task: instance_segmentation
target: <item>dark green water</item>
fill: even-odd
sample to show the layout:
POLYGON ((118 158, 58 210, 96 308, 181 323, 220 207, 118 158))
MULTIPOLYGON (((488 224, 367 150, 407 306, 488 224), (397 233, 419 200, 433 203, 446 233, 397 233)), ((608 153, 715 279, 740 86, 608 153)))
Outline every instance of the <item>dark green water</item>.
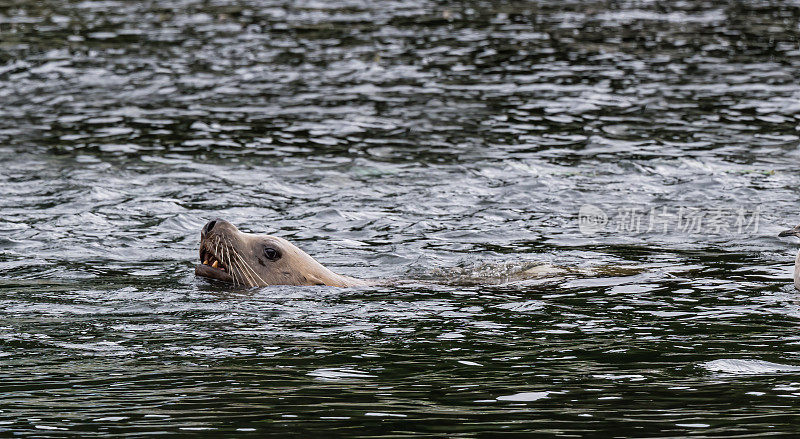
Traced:
POLYGON ((524 2, 300 1, 0 1, 0 437, 203 435, 273 437, 777 437, 794 435, 800 427, 800 299, 790 280, 797 243, 776 234, 800 222, 800 46, 800 4, 788 2, 524 2), (220 216, 247 230, 285 236, 337 272, 357 277, 419 280, 402 286, 356 289, 281 287, 243 290, 213 284, 194 277, 200 227, 220 216), (580 208, 600 219, 599 227, 580 228, 580 208), (523 272, 539 263, 559 268, 542 277, 523 272))

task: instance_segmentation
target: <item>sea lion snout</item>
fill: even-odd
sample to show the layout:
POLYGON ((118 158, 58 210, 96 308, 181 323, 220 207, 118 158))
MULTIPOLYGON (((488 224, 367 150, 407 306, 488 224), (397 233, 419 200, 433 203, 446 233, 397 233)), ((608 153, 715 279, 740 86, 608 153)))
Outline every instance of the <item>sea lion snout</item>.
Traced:
POLYGON ((215 229, 220 230, 218 229, 231 228, 234 230, 238 230, 233 224, 220 218, 217 218, 212 220, 205 224, 201 230, 201 237, 204 238, 215 229))
POLYGON ((201 235, 204 237, 213 229, 217 221, 216 219, 209 222, 203 227, 201 231, 201 235))

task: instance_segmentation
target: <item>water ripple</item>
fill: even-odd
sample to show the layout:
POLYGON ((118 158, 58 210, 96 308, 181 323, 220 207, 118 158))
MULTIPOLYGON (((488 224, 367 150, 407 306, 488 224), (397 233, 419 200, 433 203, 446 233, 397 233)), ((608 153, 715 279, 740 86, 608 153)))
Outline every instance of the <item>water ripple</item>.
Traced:
POLYGON ((0 434, 34 437, 203 433, 322 436, 336 430, 361 437, 518 434, 655 436, 795 434, 797 420, 790 405, 799 395, 797 322, 800 312, 790 277, 796 245, 776 238, 778 232, 797 223, 798 193, 798 11, 794 5, 751 1, 723 5, 693 1, 675 3, 535 2, 446 4, 402 1, 199 2, 58 1, 0 4, 0 300, 0 434), (382 280, 381 287, 354 289, 276 287, 248 290, 215 285, 193 276, 200 227, 221 216, 249 231, 279 234, 343 274, 382 280), (744 232, 703 222, 665 228, 648 225, 651 213, 720 215, 732 222, 759 207, 758 225, 744 232), (577 216, 587 203, 609 215, 606 228, 582 234, 577 216))

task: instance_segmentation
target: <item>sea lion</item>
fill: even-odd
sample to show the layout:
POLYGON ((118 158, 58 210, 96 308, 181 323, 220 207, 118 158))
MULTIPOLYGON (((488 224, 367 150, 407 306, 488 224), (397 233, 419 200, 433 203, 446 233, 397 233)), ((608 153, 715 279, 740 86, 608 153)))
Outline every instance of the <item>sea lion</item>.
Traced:
POLYGON ((367 281, 337 274, 325 267, 303 251, 285 239, 268 235, 249 234, 240 231, 230 222, 220 219, 216 219, 207 223, 201 230, 200 251, 200 261, 195 270, 195 275, 249 287, 276 285, 323 285, 341 287, 367 286, 367 281))
MULTIPOLYGON (((794 280, 794 284, 797 290, 800 290, 800 251, 797 256, 795 261, 794 274, 793 276, 794 280)), ((800 224, 792 229, 781 232, 778 236, 781 237, 791 236, 795 236, 800 237, 800 224)))

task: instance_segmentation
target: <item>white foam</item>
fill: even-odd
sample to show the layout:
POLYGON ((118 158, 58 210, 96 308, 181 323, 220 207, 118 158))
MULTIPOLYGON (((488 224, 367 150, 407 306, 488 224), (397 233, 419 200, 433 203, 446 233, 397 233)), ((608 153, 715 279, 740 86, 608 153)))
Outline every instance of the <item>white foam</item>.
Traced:
POLYGON ((788 365, 759 360, 745 359, 722 359, 706 362, 701 365, 708 371, 735 374, 763 374, 789 372, 800 372, 800 366, 788 365))
POLYGON ((407 417, 407 415, 403 414, 395 413, 373 412, 368 412, 364 414, 366 415, 364 416, 382 417, 407 417))
POLYGON ((322 368, 309 372, 307 375, 323 379, 332 379, 330 380, 341 379, 366 378, 374 378, 375 376, 363 371, 347 368, 322 368))
POLYGON ((545 398, 551 393, 546 391, 544 392, 524 392, 510 395, 500 396, 495 399, 501 401, 510 401, 525 402, 534 401, 545 398))

